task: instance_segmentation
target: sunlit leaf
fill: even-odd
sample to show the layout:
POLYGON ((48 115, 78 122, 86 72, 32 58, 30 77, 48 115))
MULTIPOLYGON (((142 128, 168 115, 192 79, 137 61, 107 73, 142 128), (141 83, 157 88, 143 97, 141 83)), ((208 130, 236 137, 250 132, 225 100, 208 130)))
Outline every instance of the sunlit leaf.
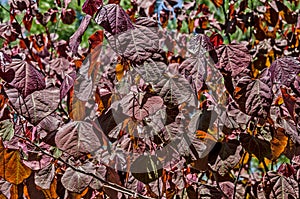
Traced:
POLYGON ((292 57, 285 57, 277 59, 273 62, 270 68, 272 82, 274 83, 281 84, 288 86, 290 86, 290 85, 292 81, 300 72, 300 62, 299 60, 292 57))
POLYGON ((50 189, 51 184, 53 179, 55 175, 55 168, 53 164, 49 164, 48 166, 36 172, 35 171, 34 180, 35 184, 44 189, 50 189))
POLYGON ((272 159, 275 160, 280 156, 282 152, 284 152, 286 145, 287 147, 288 138, 284 133, 284 129, 280 128, 279 127, 273 136, 273 137, 271 141, 271 147, 272 155, 272 159))
POLYGON ((226 45, 222 45, 217 48, 217 52, 219 61, 219 63, 217 66, 220 70, 231 74, 233 77, 237 75, 242 72, 245 68, 247 68, 250 63, 251 59, 251 55, 246 47, 243 43, 239 44, 234 44, 226 45))
MULTIPOLYGON (((61 180, 62 180, 62 184, 70 191, 78 193, 80 193, 88 186, 91 181, 93 177, 91 175, 87 175, 77 171, 75 171, 71 168, 68 168, 65 172, 61 180)), ((87 162, 87 163, 81 165, 75 166, 75 168, 84 172, 92 173, 95 174, 95 170, 93 165, 91 162, 87 162)))
POLYGON ((283 198, 281 199, 288 198, 298 198, 299 195, 298 190, 299 189, 298 184, 294 179, 290 178, 288 178, 273 171, 271 171, 267 173, 269 174, 264 176, 263 181, 265 188, 264 187, 265 196, 267 196, 271 198, 283 198))

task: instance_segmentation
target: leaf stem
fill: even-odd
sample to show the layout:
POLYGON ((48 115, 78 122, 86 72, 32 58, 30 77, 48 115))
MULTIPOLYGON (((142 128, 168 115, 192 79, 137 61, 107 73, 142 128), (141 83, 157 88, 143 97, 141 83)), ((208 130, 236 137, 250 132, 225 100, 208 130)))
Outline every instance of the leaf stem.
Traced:
POLYGON ((241 160, 241 166, 240 164, 238 175, 234 183, 234 187, 233 198, 235 198, 236 192, 236 190, 237 186, 236 186, 241 173, 242 167, 243 169, 243 164, 246 154, 246 152, 244 152, 244 153, 241 160))
POLYGON ((231 41, 229 33, 227 31, 227 26, 229 22, 228 15, 227 17, 224 1, 222 4, 222 9, 224 14, 225 20, 225 32, 226 36, 228 39, 229 43, 231 43, 231 41))

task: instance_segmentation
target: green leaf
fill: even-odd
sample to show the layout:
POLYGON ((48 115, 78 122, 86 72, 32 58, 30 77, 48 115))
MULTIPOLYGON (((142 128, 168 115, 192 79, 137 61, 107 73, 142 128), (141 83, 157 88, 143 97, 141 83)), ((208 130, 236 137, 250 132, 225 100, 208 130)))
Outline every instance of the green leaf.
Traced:
POLYGON ((10 120, 6 119, 8 120, 1 121, 0 124, 0 138, 1 136, 3 140, 10 141, 14 135, 14 127, 13 123, 10 120))

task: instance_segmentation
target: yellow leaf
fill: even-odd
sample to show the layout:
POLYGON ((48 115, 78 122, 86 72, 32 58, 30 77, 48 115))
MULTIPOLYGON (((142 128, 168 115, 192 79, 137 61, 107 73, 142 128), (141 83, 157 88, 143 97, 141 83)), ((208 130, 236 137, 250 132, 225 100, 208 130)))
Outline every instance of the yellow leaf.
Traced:
POLYGON ((249 161, 251 157, 251 156, 248 152, 244 152, 244 153, 239 162, 235 167, 236 168, 240 168, 241 164, 244 165, 246 165, 249 161), (245 156, 244 158, 242 157, 245 156))
POLYGON ((124 68, 122 64, 120 63, 119 63, 117 64, 116 65, 115 69, 116 73, 116 77, 118 81, 120 81, 124 75, 124 68))
POLYGON ((89 189, 88 187, 81 193, 69 192, 70 199, 80 199, 84 197, 87 193, 89 189))
POLYGON ((7 181, 13 184, 17 185, 21 183, 27 178, 31 175, 31 170, 21 162, 19 151, 15 150, 12 150, 4 149, 2 142, 0 144, 0 177, 2 177, 7 181))

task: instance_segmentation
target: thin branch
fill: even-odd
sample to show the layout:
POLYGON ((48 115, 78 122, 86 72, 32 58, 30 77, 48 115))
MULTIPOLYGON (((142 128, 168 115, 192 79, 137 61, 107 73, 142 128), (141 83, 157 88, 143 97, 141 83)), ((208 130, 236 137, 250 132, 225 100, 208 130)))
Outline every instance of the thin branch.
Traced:
POLYGON ((223 196, 224 198, 229 199, 227 195, 225 194, 221 188, 219 183, 218 178, 215 171, 214 172, 210 166, 209 167, 209 171, 212 173, 217 185, 217 187, 223 196))
POLYGON ((246 154, 246 152, 244 152, 244 153, 241 160, 241 166, 240 164, 238 175, 234 183, 234 189, 233 198, 235 198, 236 193, 237 183, 241 173, 241 171, 244 165, 243 164, 246 154))
POLYGON ((225 32, 228 39, 229 43, 231 43, 231 41, 229 33, 227 31, 227 27, 226 26, 228 25, 229 21, 226 11, 224 1, 222 4, 222 9, 224 14, 225 20, 225 32))
POLYGON ((46 155, 54 159, 56 159, 69 167, 75 171, 83 174, 91 176, 103 183, 103 187, 109 188, 117 191, 123 193, 132 197, 138 197, 142 199, 152 199, 152 198, 139 194, 129 189, 123 187, 114 183, 109 182, 104 180, 92 173, 85 172, 85 171, 78 169, 64 160, 60 158, 56 158, 51 154, 45 151, 39 146, 33 142, 29 139, 25 137, 19 135, 15 135, 15 136, 28 142, 34 146, 41 152, 45 155, 46 155))
MULTIPOLYGON (((265 175, 266 175, 268 180, 270 183, 271 184, 272 184, 270 176, 268 174, 269 169, 268 168, 263 158, 262 162, 265 169, 265 175)), ((273 188, 273 186, 271 186, 271 190, 274 196, 276 196, 276 194, 273 188)))
MULTIPOLYGON (((37 61, 33 55, 32 51, 30 47, 25 41, 25 39, 22 33, 22 30, 20 34, 21 38, 22 39, 23 39, 27 49, 28 49, 29 53, 33 60, 37 62, 37 61)), ((17 19, 16 19, 14 15, 11 15, 10 11, 7 9, 0 3, 0 7, 4 9, 4 10, 10 14, 10 16, 13 16, 13 18, 20 27, 21 27, 21 25, 17 19)))

